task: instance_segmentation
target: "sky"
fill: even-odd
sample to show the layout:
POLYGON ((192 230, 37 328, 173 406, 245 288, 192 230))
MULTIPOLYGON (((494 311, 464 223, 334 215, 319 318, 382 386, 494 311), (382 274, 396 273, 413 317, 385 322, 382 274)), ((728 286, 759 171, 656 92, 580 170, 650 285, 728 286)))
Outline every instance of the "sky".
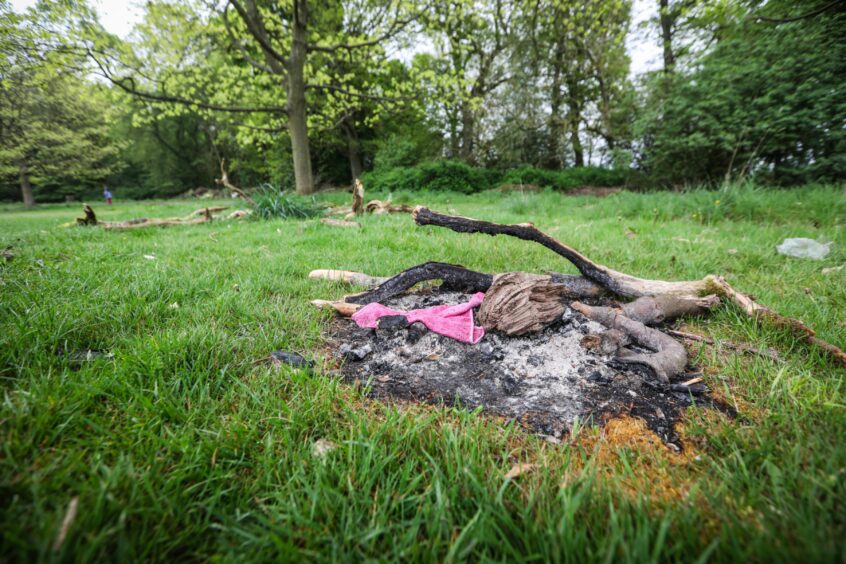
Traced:
MULTIPOLYGON (((655 13, 656 0, 634 0, 632 30, 627 39, 627 47, 632 60, 631 69, 632 75, 637 75, 660 67, 660 48, 656 36, 647 37, 639 24, 647 20, 655 13)), ((143 0, 91 0, 91 4, 95 7, 100 16, 100 20, 107 31, 124 38, 131 32, 134 25, 141 19, 143 11, 143 0)), ((11 0, 11 4, 16 11, 22 11, 35 4, 37 0, 11 0)))

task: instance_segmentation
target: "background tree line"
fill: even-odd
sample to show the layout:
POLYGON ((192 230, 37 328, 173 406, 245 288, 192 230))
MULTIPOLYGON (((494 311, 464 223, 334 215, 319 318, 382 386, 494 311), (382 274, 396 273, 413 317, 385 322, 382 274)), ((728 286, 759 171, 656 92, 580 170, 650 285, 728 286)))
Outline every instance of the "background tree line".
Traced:
POLYGON ((632 30, 632 3, 626 0, 448 0, 441 2, 390 0, 218 0, 147 3, 143 20, 127 40, 107 33, 84 1, 43 0, 24 14, 16 14, 5 0, 0 2, 0 198, 47 201, 89 195, 108 182, 123 197, 171 196, 212 184, 224 159, 237 182, 247 187, 265 184, 306 194, 322 186, 345 185, 362 174, 373 188, 475 190, 503 183, 532 183, 564 189, 579 183, 672 186, 752 178, 760 182, 794 185, 813 181, 840 181, 846 173, 846 1, 789 1, 658 0, 649 33, 661 44, 663 68, 633 79, 625 41, 632 30))

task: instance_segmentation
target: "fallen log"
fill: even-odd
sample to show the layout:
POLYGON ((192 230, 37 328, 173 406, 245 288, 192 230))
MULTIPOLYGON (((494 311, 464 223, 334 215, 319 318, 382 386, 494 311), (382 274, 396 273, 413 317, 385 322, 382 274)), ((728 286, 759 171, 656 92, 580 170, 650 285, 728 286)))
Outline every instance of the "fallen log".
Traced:
POLYGON ((496 330, 511 336, 518 336, 539 331, 561 318, 566 308, 565 299, 570 295, 565 285, 552 282, 551 276, 513 272, 496 276, 493 283, 488 290, 479 310, 478 320, 486 330, 496 330))
MULTIPOLYGON (((220 206, 201 208, 182 218, 138 218, 121 221, 103 221, 99 220, 90 205, 85 204, 83 208, 84 216, 76 219, 75 224, 81 226, 95 226, 107 230, 128 230, 151 227, 159 227, 183 225, 196 225, 210 222, 216 219, 214 215, 229 208, 220 206)), ((250 212, 243 210, 237 210, 228 215, 228 219, 239 219, 248 216, 250 212)), ((75 225, 71 223, 65 225, 75 225)))

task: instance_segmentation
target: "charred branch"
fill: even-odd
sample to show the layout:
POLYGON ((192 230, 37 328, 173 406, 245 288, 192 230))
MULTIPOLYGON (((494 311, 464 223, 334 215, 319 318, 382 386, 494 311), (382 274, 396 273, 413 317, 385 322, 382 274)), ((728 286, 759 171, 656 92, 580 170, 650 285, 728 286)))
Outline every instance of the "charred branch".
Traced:
POLYGON ((400 294, 421 282, 433 280, 442 280, 445 288, 473 293, 486 291, 493 282, 493 275, 472 271, 457 265, 435 262, 428 262, 408 269, 389 279, 373 290, 356 295, 346 297, 344 301, 348 303, 365 305, 374 302, 382 302, 400 294))
POLYGON ((687 362, 687 354, 682 344, 668 335, 656 329, 651 328, 638 321, 628 318, 618 309, 606 307, 595 307, 579 302, 572 302, 571 307, 592 320, 600 323, 610 329, 622 332, 634 342, 643 347, 654 351, 654 353, 638 353, 625 348, 620 348, 617 352, 617 360, 623 363, 641 366, 647 368, 661 383, 668 384, 670 378, 684 372, 687 362))
POLYGON ((592 261, 574 249, 556 240, 537 229, 531 223, 504 225, 457 216, 450 216, 437 213, 423 207, 416 207, 413 213, 413 218, 418 225, 430 225, 444 227, 460 233, 481 233, 493 236, 506 235, 538 243, 567 259, 586 277, 619 296, 632 298, 668 294, 688 296, 698 296, 707 292, 710 280, 676 282, 642 279, 618 272, 592 261))

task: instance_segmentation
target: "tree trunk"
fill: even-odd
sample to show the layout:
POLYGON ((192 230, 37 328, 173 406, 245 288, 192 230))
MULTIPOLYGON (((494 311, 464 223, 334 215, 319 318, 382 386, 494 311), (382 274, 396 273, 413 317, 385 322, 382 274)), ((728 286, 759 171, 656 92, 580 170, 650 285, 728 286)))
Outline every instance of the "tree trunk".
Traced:
POLYGON ((30 179, 28 167, 26 161, 21 161, 19 165, 20 181, 23 201, 26 208, 34 208, 35 202, 30 179))
POLYGON ((469 102, 466 101, 462 103, 461 110, 462 129, 461 136, 461 159, 470 164, 475 164, 474 148, 475 142, 475 116, 472 108, 469 102))
POLYGON ((574 78, 567 81, 568 91, 568 117, 567 121, 570 132, 570 137, 574 158, 574 162, 575 166, 584 166, 584 149, 579 136, 579 129, 581 122, 581 105, 582 101, 579 99, 578 86, 574 78))
POLYGON ((553 169, 560 169, 562 164, 560 156, 560 141, 564 136, 564 123, 560 115, 563 99, 561 88, 561 79, 564 50, 564 37, 557 41, 555 54, 553 59, 552 78, 550 101, 550 114, 548 122, 549 137, 548 141, 546 167, 553 169))
POLYGON ((672 40, 674 21, 675 18, 671 11, 669 4, 669 0, 659 0, 659 15, 661 31, 663 54, 664 72, 668 74, 672 73, 674 69, 675 61, 672 45, 672 40))
POLYGON ((347 139, 347 149, 352 179, 353 183, 359 178, 363 172, 363 166, 361 152, 361 145, 355 129, 353 125, 345 121, 342 126, 347 139))
POLYGON ((305 0, 295 0, 292 36, 292 43, 288 76, 288 114, 289 132, 291 139, 296 189, 298 194, 311 194, 314 190, 307 125, 304 69, 307 53, 306 47, 307 35, 306 23, 307 19, 307 4, 305 0))

